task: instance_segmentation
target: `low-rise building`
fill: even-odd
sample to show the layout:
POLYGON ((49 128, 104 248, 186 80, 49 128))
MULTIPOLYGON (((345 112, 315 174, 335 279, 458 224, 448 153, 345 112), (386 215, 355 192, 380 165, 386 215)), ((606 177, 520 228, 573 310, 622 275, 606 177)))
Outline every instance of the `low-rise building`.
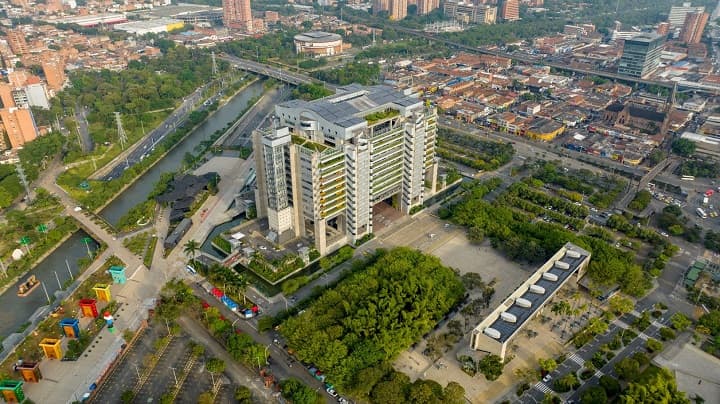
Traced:
POLYGON ((115 30, 122 31, 141 36, 150 33, 160 33, 167 32, 183 28, 184 26, 184 22, 176 19, 168 18, 159 18, 151 20, 135 21, 113 25, 115 30))
POLYGON ((337 55, 343 52, 343 41, 341 36, 339 34, 316 31, 299 34, 294 37, 294 41, 296 53, 300 55, 307 55, 313 57, 320 57, 337 55))
POLYGON ((535 316, 542 311, 544 307, 567 282, 573 280, 577 283, 583 275, 591 257, 589 252, 571 243, 567 243, 539 268, 479 324, 474 329, 471 336, 470 348, 477 351, 481 351, 497 355, 504 361, 507 354, 507 349, 516 335, 535 316))

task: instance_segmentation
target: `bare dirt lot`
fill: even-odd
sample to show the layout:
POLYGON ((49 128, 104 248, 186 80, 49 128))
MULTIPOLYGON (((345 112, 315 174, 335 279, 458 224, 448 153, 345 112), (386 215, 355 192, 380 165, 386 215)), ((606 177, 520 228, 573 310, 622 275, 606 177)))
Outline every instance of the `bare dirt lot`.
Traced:
POLYGON ((486 242, 479 246, 471 243, 467 238, 464 230, 444 221, 429 213, 422 213, 399 228, 388 233, 379 240, 381 245, 388 248, 398 246, 408 246, 436 256, 447 266, 457 269, 461 274, 472 272, 480 274, 486 282, 496 280, 494 287, 496 291, 491 302, 491 306, 496 304, 525 280, 533 267, 524 267, 508 260, 497 252, 486 242))

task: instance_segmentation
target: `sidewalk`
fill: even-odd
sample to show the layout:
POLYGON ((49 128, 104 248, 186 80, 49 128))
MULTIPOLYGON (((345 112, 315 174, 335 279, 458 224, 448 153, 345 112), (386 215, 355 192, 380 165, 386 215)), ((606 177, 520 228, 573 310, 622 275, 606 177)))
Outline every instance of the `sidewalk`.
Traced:
POLYGON ((122 337, 123 331, 127 329, 136 330, 147 314, 147 309, 154 306, 154 300, 165 281, 161 271, 149 271, 143 268, 135 270, 128 268, 128 281, 124 285, 112 284, 111 289, 113 299, 122 304, 116 315, 115 330, 112 334, 105 328, 101 331, 78 361, 66 362, 44 359, 39 366, 44 377, 39 384, 26 383, 24 387, 26 395, 35 402, 44 404, 71 403, 82 398, 92 384, 97 382, 120 352, 122 346, 125 342, 122 337))

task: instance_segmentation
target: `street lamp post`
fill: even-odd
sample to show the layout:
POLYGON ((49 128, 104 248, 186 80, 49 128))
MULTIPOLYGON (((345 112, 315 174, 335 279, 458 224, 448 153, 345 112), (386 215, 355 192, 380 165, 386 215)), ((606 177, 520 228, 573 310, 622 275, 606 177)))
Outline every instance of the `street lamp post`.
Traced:
POLYGON ((75 281, 74 280, 74 277, 70 268, 69 263, 67 259, 65 259, 66 267, 69 273, 71 280, 75 281))
POLYGON ((49 305, 51 303, 51 299, 50 298, 46 288, 44 282, 41 281, 41 285, 43 289, 47 300, 49 305))
POLYGON ((57 273, 57 271, 53 271, 54 273, 58 284, 59 290, 62 290, 62 285, 59 279, 59 277, 57 273))
POLYGON ((84 237, 82 240, 82 241, 86 246, 87 252, 89 257, 92 258, 92 253, 89 246, 92 241, 92 238, 88 237, 84 237))
POLYGON ((178 386, 178 380, 176 376, 175 368, 173 367, 170 368, 173 374, 174 379, 175 381, 175 385, 178 386))

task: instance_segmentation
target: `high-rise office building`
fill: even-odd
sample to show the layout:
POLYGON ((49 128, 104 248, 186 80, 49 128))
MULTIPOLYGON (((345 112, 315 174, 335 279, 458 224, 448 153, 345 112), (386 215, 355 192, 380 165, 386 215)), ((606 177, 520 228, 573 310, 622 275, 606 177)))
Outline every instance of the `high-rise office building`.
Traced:
POLYGON ((515 21, 520 19, 519 14, 519 4, 518 0, 503 0, 500 10, 500 17, 505 21, 515 21))
POLYGON ((693 7, 689 1, 680 6, 672 6, 669 13, 668 17, 668 21, 671 29, 682 27, 685 21, 687 14, 692 13, 701 13, 705 12, 705 8, 702 6, 693 7))
POLYGON ((269 131, 255 131, 253 135, 257 178, 256 201, 258 217, 267 217, 270 231, 283 243, 298 237, 311 237, 318 251, 323 255, 347 243, 353 243, 373 231, 373 209, 380 204, 386 204, 407 213, 435 191, 437 178, 437 166, 435 157, 436 111, 417 97, 406 95, 388 86, 371 86, 349 85, 339 89, 335 95, 314 101, 292 100, 275 106, 276 125, 269 131))
POLYGON ((390 20, 398 21, 404 19, 407 15, 408 0, 390 0, 389 9, 389 14, 388 16, 390 20))
POLYGON ((418 0, 417 7, 417 15, 424 15, 428 14, 436 9, 438 9, 440 4, 438 0, 418 0))
POLYGON ((618 66, 618 73, 639 78, 644 78, 655 72, 659 65, 660 58, 664 43, 665 37, 652 33, 644 33, 625 40, 623 48, 623 53, 618 66))
POLYGON ((497 12, 497 8, 486 5, 478 5, 460 0, 445 0, 443 7, 443 11, 445 15, 463 23, 486 24, 493 24, 496 22, 497 12))
POLYGON ((28 53, 28 47, 25 38, 24 31, 17 29, 7 30, 7 40, 11 50, 14 54, 19 55, 23 54, 28 53))
POLYGON ((709 17, 708 13, 703 12, 701 13, 688 13, 681 30, 679 40, 688 44, 696 44, 701 41, 703 32, 707 23, 709 17))
POLYGON ((229 28, 245 30, 247 32, 253 32, 253 21, 250 0, 223 0, 223 24, 229 28))

